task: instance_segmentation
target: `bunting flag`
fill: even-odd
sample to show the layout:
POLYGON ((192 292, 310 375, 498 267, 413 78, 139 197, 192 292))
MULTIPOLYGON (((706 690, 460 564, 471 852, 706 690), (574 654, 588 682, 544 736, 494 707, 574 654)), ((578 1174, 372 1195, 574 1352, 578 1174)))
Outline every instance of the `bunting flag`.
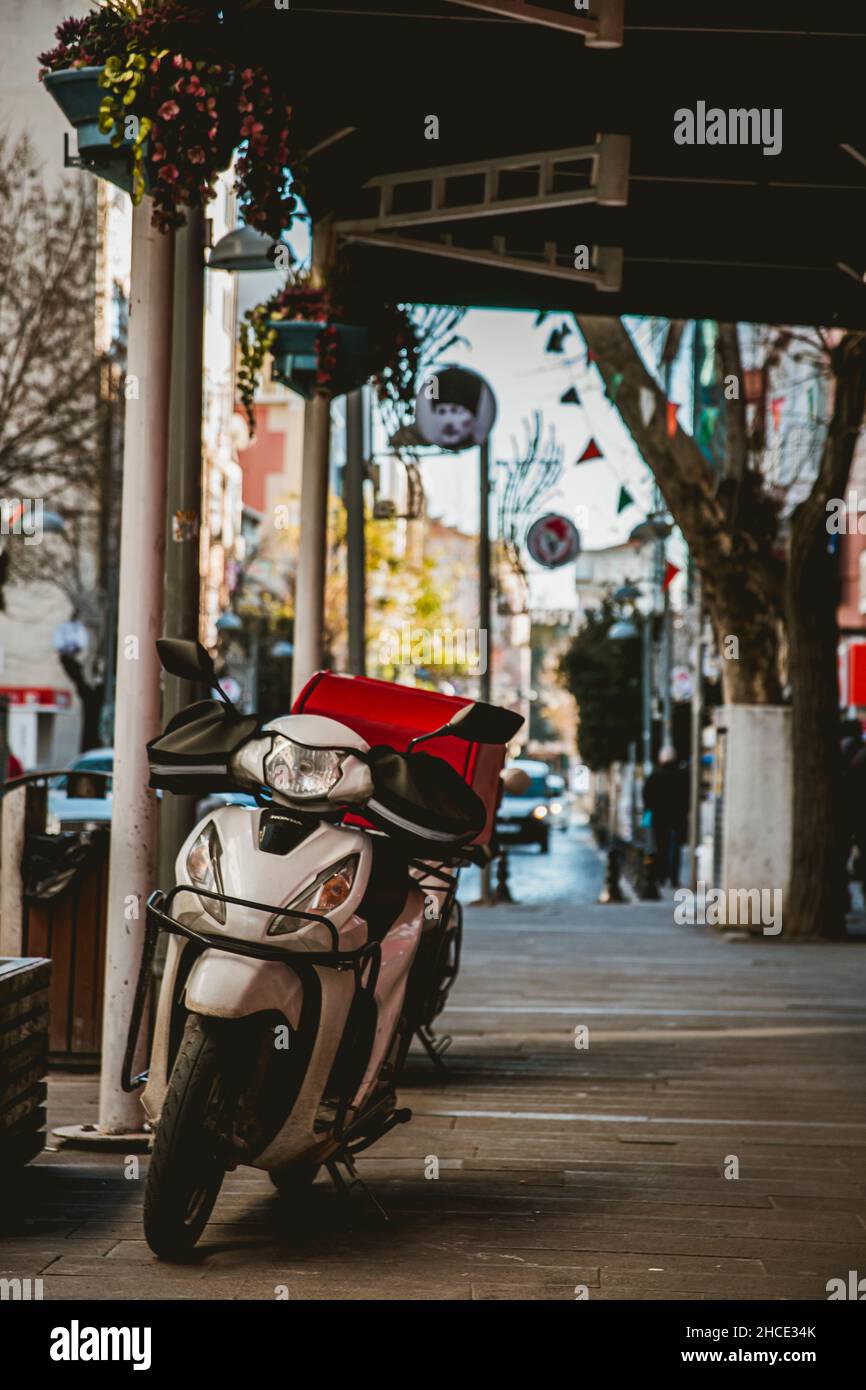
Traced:
POLYGON ((623 380, 623 374, 620 372, 614 372, 607 387, 607 394, 611 402, 615 402, 617 393, 623 380))
POLYGON ((666 591, 677 574, 680 574, 680 568, 669 561, 666 564, 662 588, 666 591))
POLYGON ((625 509, 634 504, 634 499, 626 487, 621 484, 617 508, 617 515, 621 514, 625 509))
POLYGON ((815 422, 815 396, 813 387, 809 386, 807 394, 808 408, 808 417, 810 422, 815 422))
POLYGON ((578 394, 576 388, 572 386, 560 397, 560 404, 571 404, 580 406, 581 402, 578 394))
POLYGON ((594 439, 590 438, 588 444, 580 457, 575 461, 579 464, 603 457, 602 451, 594 439))
POLYGON ((703 359, 700 370, 700 384, 706 388, 711 387, 714 383, 716 375, 716 347, 718 335, 717 325, 713 320, 703 319, 700 324, 703 347, 703 359))
POLYGON ((587 365, 593 363, 596 359, 596 355, 592 349, 587 349, 587 365))
POLYGON ((717 420, 720 412, 719 407, 709 405, 701 406, 699 426, 699 439, 707 448, 711 446, 717 420))
POLYGON ((771 410, 774 428, 778 432, 780 428, 781 420, 781 410, 786 398, 783 396, 771 399, 771 410))
POLYGON ((667 435, 672 438, 676 435, 677 427, 677 413, 679 408, 678 404, 672 401, 667 401, 667 435))
POLYGON ((641 419, 645 427, 648 426, 654 414, 656 401, 655 395, 653 391, 646 387, 640 387, 639 400, 641 419))
POLYGON ((552 330, 546 345, 545 351, 549 353, 563 353, 563 348, 562 344, 565 338, 571 334, 572 329, 566 324, 559 328, 552 330))

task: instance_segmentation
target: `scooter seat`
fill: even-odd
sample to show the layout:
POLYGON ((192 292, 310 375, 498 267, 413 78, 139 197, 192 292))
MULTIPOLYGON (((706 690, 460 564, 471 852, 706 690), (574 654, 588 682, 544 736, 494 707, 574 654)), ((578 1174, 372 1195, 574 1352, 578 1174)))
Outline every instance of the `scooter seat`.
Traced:
POLYGON ((442 759, 422 753, 403 753, 383 746, 372 749, 368 758, 375 791, 365 804, 365 813, 391 835, 404 835, 415 840, 419 838, 434 844, 464 843, 472 840, 482 831, 486 822, 486 810, 483 802, 453 767, 442 759))

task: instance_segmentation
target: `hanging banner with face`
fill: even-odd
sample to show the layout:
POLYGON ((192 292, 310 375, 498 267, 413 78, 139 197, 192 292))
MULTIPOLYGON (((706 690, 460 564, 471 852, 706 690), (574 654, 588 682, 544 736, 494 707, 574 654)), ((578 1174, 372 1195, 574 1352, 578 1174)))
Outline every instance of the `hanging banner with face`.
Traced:
POLYGON ((416 399, 415 414, 416 429, 425 443, 454 452, 482 444, 490 434, 497 412, 495 397, 491 388, 484 378, 464 368, 450 367, 429 372, 416 399))
POLYGON ((558 514, 546 514, 533 523, 527 534, 527 547, 532 558, 539 564, 548 569, 558 568, 576 559, 580 551, 580 538, 577 529, 568 518, 558 514))

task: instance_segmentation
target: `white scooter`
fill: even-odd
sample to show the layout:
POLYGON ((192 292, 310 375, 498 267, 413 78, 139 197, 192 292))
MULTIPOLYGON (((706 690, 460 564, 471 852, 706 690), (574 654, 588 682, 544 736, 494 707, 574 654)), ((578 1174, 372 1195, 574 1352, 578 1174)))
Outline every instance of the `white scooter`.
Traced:
MULTIPOLYGON (((228 805, 209 813, 191 832, 177 856, 175 887, 149 898, 145 944, 124 1068, 124 1085, 131 1090, 146 1081, 141 1101, 155 1133, 144 1201, 144 1231, 151 1250, 163 1258, 184 1258, 206 1226, 226 1171, 243 1164, 267 1170, 283 1195, 302 1194, 323 1164, 341 1186, 340 1163, 356 1178, 352 1157, 412 1115, 396 1108, 395 1078, 414 1026, 403 1012, 407 983, 425 923, 425 894, 409 871, 413 859, 459 860, 485 823, 485 804, 447 762, 423 753, 372 749, 347 726, 320 715, 283 716, 262 727, 255 716, 241 716, 219 689, 210 656, 198 643, 165 638, 157 644, 167 672, 214 687, 223 699, 201 701, 182 711, 148 747, 152 787, 195 795, 234 788, 255 793, 255 807, 228 805), (148 1074, 131 1075, 156 940, 163 929, 169 936, 148 1074), (340 824, 343 812, 360 807, 375 831, 340 824)), ((449 724, 414 743, 445 735, 505 745, 523 722, 514 712, 476 703, 463 706, 449 724)))

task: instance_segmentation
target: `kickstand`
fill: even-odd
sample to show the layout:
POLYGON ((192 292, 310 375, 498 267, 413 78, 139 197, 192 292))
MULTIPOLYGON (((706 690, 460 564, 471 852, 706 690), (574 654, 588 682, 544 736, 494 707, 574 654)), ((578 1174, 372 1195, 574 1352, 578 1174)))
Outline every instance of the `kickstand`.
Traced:
POLYGON ((447 1070, 442 1056, 452 1043, 451 1035, 444 1035, 439 1039, 427 1025, 420 1025, 416 1030, 416 1034, 436 1068, 443 1071, 447 1070))
POLYGON ((351 1154, 343 1149, 326 1161, 325 1166, 336 1188, 347 1200, 351 1200, 354 1191, 358 1190, 385 1224, 389 1222, 388 1214, 358 1173, 351 1154), (341 1163, 350 1177, 348 1183, 340 1171, 341 1163))

